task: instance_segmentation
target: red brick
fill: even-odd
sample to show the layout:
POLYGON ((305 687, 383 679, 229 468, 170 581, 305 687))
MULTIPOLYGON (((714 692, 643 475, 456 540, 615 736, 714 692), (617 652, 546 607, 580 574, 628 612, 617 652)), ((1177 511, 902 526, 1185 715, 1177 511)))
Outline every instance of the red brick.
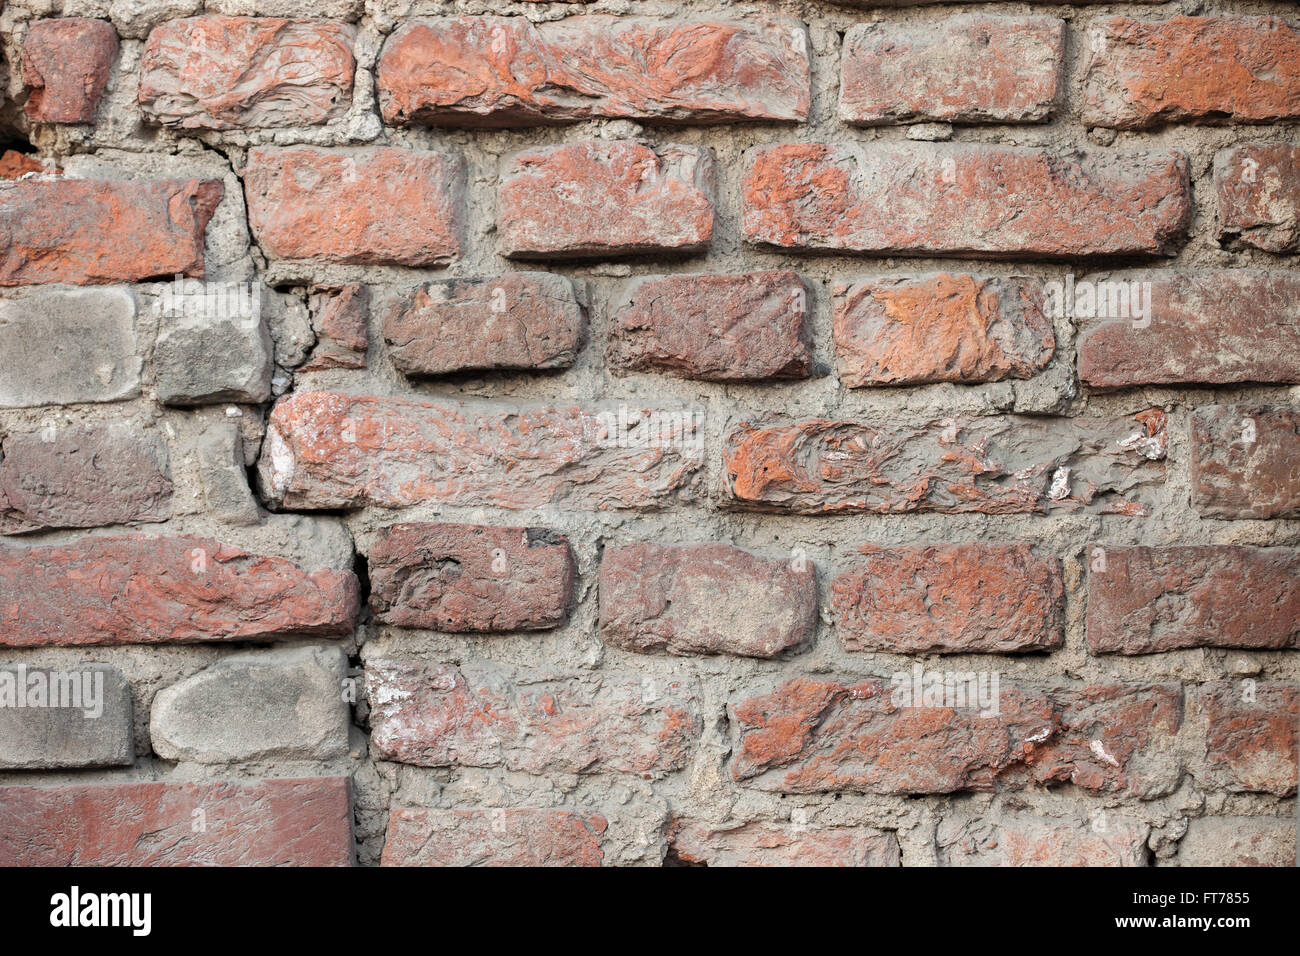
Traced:
POLYGON ((900 851, 895 833, 862 826, 830 827, 793 823, 748 822, 735 825, 712 826, 704 822, 674 820, 669 832, 670 852, 677 862, 690 865, 760 867, 895 867, 901 865, 900 851))
POLYGON ((1100 21, 1089 28, 1089 53, 1084 68, 1082 119, 1087 125, 1126 129, 1141 129, 1168 122, 1227 119, 1239 122, 1261 122, 1300 117, 1300 37, 1286 21, 1272 17, 1175 17, 1154 23, 1116 17, 1100 21))
POLYGON ((585 311, 570 280, 554 274, 509 273, 493 279, 452 279, 427 283, 395 299, 384 315, 384 333, 395 367, 409 376, 429 376, 475 370, 519 370, 569 368, 575 361, 586 326, 585 311))
POLYGON ((225 194, 221 181, 121 180, 60 179, 19 181, 0 191, 0 286, 57 282, 81 284, 135 282, 183 274, 202 278, 204 271, 204 237, 209 220, 225 194))
POLYGON ((562 503, 572 507, 650 509, 691 494, 702 459, 702 440, 692 423, 676 419, 641 419, 661 426, 657 437, 633 429, 620 445, 618 412, 578 406, 479 406, 450 401, 434 402, 328 392, 297 392, 280 401, 272 410, 261 462, 262 488, 285 507, 327 509, 371 503, 390 508, 429 503, 520 509, 562 503), (636 434, 647 440, 637 445, 636 434))
POLYGON ((350 633, 358 615, 359 583, 351 571, 320 570, 310 574, 282 558, 252 555, 227 545, 198 537, 131 537, 91 537, 73 543, 27 547, 0 547, 0 646, 97 645, 269 640, 312 635, 335 636, 350 633))
POLYGON ((833 332, 841 380, 849 387, 957 382, 969 383, 1031 377, 1046 367, 1056 350, 1052 322, 1043 314, 1043 282, 1025 277, 980 277, 967 274, 941 274, 915 278, 887 276, 834 285, 833 332))
POLYGON ((354 860, 351 801, 347 777, 332 777, 236 782, 98 784, 0 788, 0 866, 351 866, 354 860))
POLYGON ((318 287, 313 290, 309 300, 313 332, 316 336, 316 344, 308 361, 301 367, 300 371, 316 371, 335 368, 366 368, 368 344, 369 288, 356 283, 334 287, 318 287))
POLYGON ((1058 558, 1035 554, 1027 543, 1009 544, 966 544, 884 547, 869 545, 857 549, 866 558, 835 578, 832 589, 837 634, 846 650, 904 653, 949 653, 1035 651, 1059 647, 1063 642, 1063 581, 1058 558))
POLYGON ((850 28, 843 41, 839 118, 859 125, 883 125, 917 121, 1029 123, 1047 121, 1057 105, 1064 40, 1064 21, 1055 18, 961 16, 935 23, 862 23, 850 28))
POLYGON ((813 368, 811 341, 809 293, 804 281, 792 271, 771 271, 732 275, 662 275, 637 277, 626 286, 614 307, 606 362, 615 369, 633 371, 663 371, 686 378, 713 381, 749 381, 773 378, 805 378, 813 368))
POLYGON ((1236 240, 1243 244, 1275 253, 1293 253, 1300 250, 1300 147, 1283 144, 1243 144, 1215 154, 1214 175, 1217 209, 1217 237, 1221 243, 1236 240))
MULTIPOLYGON (((879 679, 849 683, 796 677, 770 693, 741 700, 733 706, 740 734, 731 763, 732 777, 758 789, 785 793, 858 792, 885 794, 916 794, 1019 789, 1066 782, 1089 791, 1149 798, 1172 792, 1182 774, 1178 758, 1169 748, 1169 737, 1177 732, 1182 720, 1182 689, 1176 685, 1116 685, 1046 691, 1025 687, 999 686, 997 715, 982 715, 976 707, 901 706, 892 699, 896 688, 879 679)), ((913 675, 901 674, 904 687, 913 675)))
POLYGON ((400 124, 515 126, 609 117, 699 122, 751 119, 801 121, 807 118, 810 94, 807 32, 798 20, 749 18, 746 22, 582 16, 535 24, 524 18, 487 16, 419 20, 402 24, 387 41, 377 67, 377 84, 385 122, 400 124))
POLYGON ((968 144, 874 144, 838 147, 815 144, 788 144, 754 151, 742 184, 744 237, 749 241, 781 248, 891 254, 973 255, 1066 258, 1128 254, 1173 255, 1191 219, 1187 158, 1176 151, 1118 154, 1100 151, 1060 153, 1041 149, 968 144))
POLYGON ((538 867, 547 866, 601 866, 604 856, 601 844, 608 822, 598 814, 555 809, 493 808, 489 809, 394 809, 390 815, 388 833, 382 859, 382 866, 428 866, 451 867, 488 866, 538 867))
POLYGON ((1115 547, 1095 545, 1089 549, 1087 636, 1091 653, 1145 654, 1193 647, 1294 648, 1300 638, 1300 551, 1287 548, 1258 548, 1212 545, 1154 547, 1115 547))
POLYGON ((171 517, 172 485, 167 463, 166 445, 159 436, 125 423, 108 425, 80 426, 7 436, 0 448, 0 533, 7 534, 55 528, 81 528, 138 521, 157 522, 171 517))
POLYGON ((1179 866, 1277 866, 1294 867, 1297 862, 1297 826, 1294 820, 1247 817, 1208 817, 1190 820, 1185 836, 1178 842, 1178 851, 1172 862, 1179 866))
POLYGON ((654 147, 631 141, 591 141, 525 150, 510 159, 502 177, 498 202, 497 225, 503 255, 519 258, 558 258, 624 256, 652 252, 689 252, 707 248, 713 233, 714 168, 711 151, 701 147, 668 145, 654 147))
POLYGON ((465 171, 459 156, 391 147, 342 150, 295 147, 282 149, 256 148, 249 151, 244 180, 252 233, 267 254, 275 258, 361 264, 437 265, 460 255, 465 171))
POLYGON ((455 632, 498 632, 554 628, 564 622, 573 599, 575 564, 566 538, 538 530, 453 524, 407 523, 383 529, 369 550, 370 602, 377 619, 390 624, 455 632))
POLYGON ((35 21, 27 32, 22 46, 22 80, 28 96, 23 110, 32 122, 70 124, 93 123, 119 51, 118 36, 112 25, 104 20, 70 17, 35 21))
POLYGON ((994 819, 986 817, 947 817, 940 823, 936 837, 939 863, 948 866, 1049 866, 1057 867, 1148 866, 1150 856, 1146 845, 1150 830, 1147 825, 1100 810, 1089 820, 1061 820, 1016 814, 994 819))
POLYGON ((12 149, 6 149, 0 155, 0 179, 17 179, 30 173, 43 174, 50 171, 46 165, 46 161, 12 149))
POLYGON ((1297 792, 1298 732, 1300 725, 1300 687, 1293 683, 1258 683, 1253 681, 1211 683, 1202 688, 1202 698, 1208 721, 1205 761, 1207 782, 1233 792, 1255 792, 1292 797, 1297 792))
POLYGON ((1300 382, 1300 274, 1246 270, 1226 270, 1195 273, 1143 273, 1088 276, 1086 288, 1105 289, 1106 306, 1074 305, 1075 316, 1084 327, 1077 341, 1079 376, 1088 385, 1107 388, 1154 384, 1225 384, 1241 382, 1300 382), (1149 314, 1134 318, 1131 302, 1135 289, 1145 302, 1149 291, 1149 314), (1121 289, 1128 291, 1130 306, 1126 316, 1121 289), (1098 282, 1115 283, 1107 287, 1096 286, 1098 282))
POLYGON ((1136 415, 1111 419, 1054 419, 1013 416, 933 420, 879 427, 860 422, 812 419, 786 424, 740 423, 725 436, 723 445, 724 499, 734 507, 805 514, 937 512, 946 513, 979 512, 997 514, 1076 511, 1146 515, 1147 486, 1164 482, 1167 420, 1159 409, 1151 409, 1136 415))
POLYGON ((1191 463, 1192 503, 1204 517, 1236 519, 1300 518, 1300 407, 1277 405, 1204 406, 1194 412, 1191 422, 1191 463))
POLYGON ((637 543, 607 547, 602 558, 599 581, 599 625, 601 639, 610 645, 641 653, 664 651, 675 654, 731 654, 769 658, 812 639, 818 618, 818 599, 815 566, 805 558, 765 558, 726 544, 664 545, 637 543))
POLYGON ((525 677, 486 664, 426 665, 379 659, 366 662, 367 691, 371 709, 371 746, 376 758, 427 767, 496 767, 535 774, 613 772, 636 774, 651 779, 686 766, 694 742, 701 730, 697 692, 681 681, 618 672, 557 673, 554 669, 525 677))
POLYGON ((352 51, 356 28, 334 21, 215 16, 203 16, 166 22, 150 31, 140 65, 139 105, 153 122, 177 128, 218 130, 316 125, 338 117, 350 106, 355 64, 352 51))

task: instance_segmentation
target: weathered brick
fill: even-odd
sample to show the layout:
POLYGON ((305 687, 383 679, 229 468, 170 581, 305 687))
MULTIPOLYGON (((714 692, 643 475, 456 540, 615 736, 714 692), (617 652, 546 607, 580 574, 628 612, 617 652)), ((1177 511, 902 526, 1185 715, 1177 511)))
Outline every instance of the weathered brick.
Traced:
POLYGON ((1191 418, 1191 466, 1192 502, 1203 516, 1218 518, 1300 518, 1300 407, 1277 405, 1221 405, 1198 408, 1191 418))
POLYGON ((22 49, 22 80, 28 96, 23 110, 32 122, 68 124, 93 123, 118 54, 119 44, 117 33, 108 21, 68 16, 68 18, 39 20, 32 24, 24 39, 22 49))
POLYGON ((833 827, 807 824, 748 822, 735 825, 713 826, 700 821, 674 820, 669 832, 670 852, 678 862, 689 865, 763 867, 894 867, 902 865, 896 833, 863 826, 833 827))
POLYGON ((1090 791, 1148 798, 1172 792, 1181 776, 1179 757, 1168 749, 1168 737, 1177 732, 1182 720, 1182 691, 1177 685, 1115 685, 1046 691, 1025 687, 998 687, 995 714, 982 714, 975 706, 905 705, 912 680, 927 681, 918 664, 915 675, 901 674, 893 686, 878 679, 851 684, 808 678, 790 679, 772 692, 740 700, 732 706, 739 736, 731 763, 732 777, 759 789, 786 793, 857 792, 888 794, 948 793, 969 790, 1016 790, 1028 786, 1067 782, 1090 791))
POLYGON ((371 747, 377 758, 428 767, 499 767, 518 772, 571 774, 614 771, 654 778, 684 767, 701 728, 700 705, 695 689, 678 679, 617 672, 515 675, 489 664, 425 665, 380 659, 366 662, 366 682, 371 711, 371 747))
POLYGON ((323 570, 308 574, 286 559, 248 554, 228 545, 197 537, 91 537, 73 543, 26 547, 0 547, 0 646, 84 645, 183 642, 268 640, 309 635, 339 635, 351 632, 358 612, 359 586, 352 571, 323 570))
POLYGON ((429 282, 396 299, 384 315, 384 333, 394 365, 406 375, 422 376, 474 370, 516 370, 569 368, 575 360, 586 326, 585 311, 570 280, 550 273, 509 273, 493 279, 454 279, 429 282))
POLYGON ((209 311, 200 308, 191 312, 163 309, 154 350, 155 393, 160 403, 181 406, 233 402, 255 404, 267 401, 272 395, 271 383, 274 366, 272 340, 257 308, 243 314, 221 310, 209 311))
POLYGON ((1300 551, 1288 548, 1256 548, 1222 545, 1114 547, 1095 545, 1089 549, 1087 636, 1091 653, 1145 654, 1192 647, 1288 648, 1300 641, 1300 551))
MULTIPOLYGON (((1300 732, 1300 687, 1293 683, 1265 683, 1248 680, 1237 682, 1215 682, 1202 687, 1201 698, 1208 723, 1205 758, 1205 773, 1208 783, 1233 792, 1257 792, 1291 797, 1297 793, 1298 736, 1300 732)), ((1293 623, 1300 618, 1293 615, 1293 623)))
POLYGON ((966 544, 884 547, 869 545, 857 549, 866 558, 836 577, 831 590, 837 633, 843 646, 849 651, 887 651, 897 653, 949 653, 1035 651, 1060 647, 1064 640, 1063 582, 1059 559, 1034 553, 1027 543, 1010 544, 966 544))
POLYGON ((969 383, 1031 377, 1045 368, 1056 350, 1052 321, 1043 314, 1043 283, 1028 277, 984 277, 944 273, 918 278, 886 276, 833 285, 833 333, 841 380, 849 387, 957 382, 969 383))
POLYGON ((122 289, 66 289, 38 288, 0 298, 0 388, 0 407, 31 407, 44 405, 113 402, 139 395, 142 363, 137 351, 135 300, 129 292, 122 289))
POLYGON ((1217 208, 1217 238, 1222 242, 1235 241, 1274 253, 1293 253, 1300 249, 1300 147, 1283 144, 1242 144, 1216 153, 1214 163, 1214 180, 1217 208))
POLYGON ((571 550, 565 537, 536 529, 449 524, 409 523, 382 529, 369 550, 368 563, 371 585, 371 606, 377 619, 390 624, 455 632, 500 632, 547 629, 562 625, 572 604, 576 569, 571 550))
POLYGON ((127 423, 60 428, 50 425, 40 432, 8 435, 0 446, 0 535, 55 528, 82 528, 136 521, 159 522, 171 516, 172 487, 165 444, 158 435, 127 423))
POLYGON ((645 417, 656 413, 571 406, 486 407, 449 401, 433 402, 327 392, 298 392, 279 402, 272 410, 260 464, 263 490, 285 507, 328 509, 371 503, 391 508, 433 502, 473 506, 489 505, 517 509, 562 503, 571 506, 642 509, 658 507, 690 493, 704 454, 696 414, 688 421, 677 414, 657 419, 645 417), (620 414, 631 420, 641 415, 642 426, 622 432, 620 414))
POLYGON ((506 808, 471 809, 393 809, 382 859, 382 866, 438 866, 442 867, 495 866, 600 866, 603 860, 602 838, 608 824, 600 814, 556 809, 506 808))
POLYGON ((155 754, 166 760, 218 764, 238 761, 329 760, 348 753, 349 711, 342 686, 347 659, 338 647, 302 647, 226 657, 194 675, 162 689, 154 698, 150 718, 150 736, 155 754))
POLYGON ((1069 819, 1063 820, 1016 814, 994 819, 987 817, 947 817, 940 824, 935 838, 940 866, 1051 866, 1056 867, 1149 866, 1149 854, 1146 844, 1151 827, 1133 820, 1108 814, 1104 811, 1088 820, 1069 819))
POLYGON ((236 422, 228 420, 210 423, 195 441, 198 476, 207 510, 220 522, 246 527, 260 524, 263 514, 249 487, 243 437, 236 422))
POLYGON ((345 263, 427 266, 444 263, 460 255, 465 171, 459 156, 393 147, 335 150, 306 147, 256 148, 249 151, 244 180, 250 223, 255 238, 270 257, 345 263))
POLYGON ((1284 20, 1273 17, 1174 17, 1154 23, 1117 17, 1101 20, 1090 28, 1089 55, 1084 67, 1082 121, 1089 125, 1125 129, 1141 129, 1168 122, 1227 119, 1238 122, 1259 122, 1300 117, 1300 35, 1284 20))
POLYGON ((599 626, 601 639, 612 646, 643 653, 665 651, 675 654, 731 654, 769 658, 812 639, 819 610, 815 566, 805 558, 763 557, 726 544, 663 545, 639 543, 607 547, 602 557, 599 579, 599 626))
POLYGON ((713 381, 748 381, 775 378, 805 378, 812 372, 809 290, 801 277, 789 271, 769 271, 734 275, 663 275, 638 277, 627 284, 613 307, 607 363, 618 370, 667 372, 686 378, 713 381))
POLYGON ((1014 416, 935 420, 878 427, 859 422, 813 419, 787 424, 739 424, 726 435, 723 449, 724 497, 733 507, 807 514, 935 512, 1030 513, 1079 510, 1134 515, 1146 515, 1147 485, 1164 482, 1167 416, 1156 408, 1135 415, 1112 419, 1049 419, 1014 416))
POLYGON ((119 670, 105 664, 78 664, 72 667, 40 668, 19 664, 0 667, 0 769, 43 769, 121 766, 130 765, 134 757, 131 688, 119 670))
POLYGON ((0 188, 0 287, 55 282, 82 284, 134 282, 180 274, 201 277, 204 273, 204 240, 207 224, 224 195, 224 185, 218 180, 146 180, 30 179, 14 181, 0 188))
POLYGON ((310 305, 312 329, 316 336, 316 343, 309 360, 299 369, 305 372, 336 368, 366 368, 368 345, 368 323, 370 300, 368 287, 355 283, 334 287, 318 287, 312 290, 310 305))
POLYGON ((1190 820, 1186 834, 1178 843, 1178 851, 1171 863, 1178 866, 1279 866, 1292 867, 1297 864, 1297 827, 1294 820, 1247 817, 1207 817, 1190 820))
POLYGON ((1099 151, 1056 152, 1040 149, 968 144, 874 144, 838 147, 821 144, 787 144, 753 151, 742 187, 744 237, 751 242, 799 250, 834 250, 889 255, 898 253, 1072 258, 1124 254, 1173 255, 1191 220, 1187 157, 1175 151, 1117 154, 1099 151))
POLYGON ((96 784, 0 788, 0 866, 349 866, 354 860, 351 799, 347 777, 332 777, 236 782, 96 784))
POLYGON ((402 24, 387 41, 376 74, 383 116, 388 123, 427 123, 436 125, 517 126, 605 117, 619 117, 694 122, 752 119, 799 121, 807 118, 810 97, 807 31, 796 20, 752 18, 743 22, 582 16, 535 24, 522 17, 485 16, 418 20, 402 24))
POLYGON ((340 116, 350 105, 355 65, 352 50, 356 28, 336 21, 216 16, 204 16, 164 22, 149 33, 140 65, 139 103, 152 121, 176 128, 217 130, 316 125, 340 116))
POLYGON ((1226 270, 1188 273, 1139 273, 1090 276, 1085 280, 1105 306, 1080 304, 1075 293, 1074 316, 1084 328, 1077 341, 1079 378, 1086 384, 1107 388, 1154 384, 1225 384, 1241 382, 1300 382, 1300 274, 1251 270, 1226 270), (1133 314, 1134 294, 1141 296, 1143 316, 1133 314))
POLYGON ((633 255, 652 252, 690 252, 708 247, 713 231, 714 162, 710 150, 701 147, 673 145, 652 146, 630 141, 590 141, 530 149, 512 156, 504 171, 498 197, 497 226, 503 255, 518 258, 585 258, 633 255))
POLYGON ((848 123, 878 125, 919 121, 1029 123, 1047 121, 1057 105, 1064 44, 1064 21, 1055 18, 959 16, 935 23, 864 23, 855 25, 844 35, 839 116, 848 123))

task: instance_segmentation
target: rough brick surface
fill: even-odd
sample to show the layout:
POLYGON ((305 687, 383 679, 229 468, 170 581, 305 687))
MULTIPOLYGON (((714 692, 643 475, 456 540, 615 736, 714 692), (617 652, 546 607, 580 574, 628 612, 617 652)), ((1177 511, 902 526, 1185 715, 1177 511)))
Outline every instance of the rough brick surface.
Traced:
POLYGON ((638 277, 627 284, 615 305, 606 360, 616 369, 636 371, 661 371, 687 378, 711 381, 743 381, 808 377, 813 367, 810 322, 811 303, 807 285, 795 272, 771 271, 734 275, 679 275, 638 277))
POLYGON ((661 680, 629 673, 576 674, 525 679, 488 664, 424 665, 385 659, 370 659, 366 668, 367 690, 371 708, 371 745, 380 759, 430 767, 496 767, 538 774, 616 772, 657 777, 685 766, 701 726, 696 690, 679 679, 661 680))
POLYGON ((1205 756, 1205 774, 1210 781, 1229 791, 1266 793, 1290 797, 1297 792, 1298 735, 1300 731, 1300 687, 1293 683, 1260 683, 1249 681, 1207 683, 1202 690, 1202 700, 1208 725, 1205 756))
POLYGON ((883 277, 833 285, 833 334, 841 381, 849 387, 957 382, 969 383, 1031 377, 1045 368, 1055 352, 1055 337, 1050 318, 1044 315, 1045 297, 1041 280, 1024 277, 979 277, 967 274, 943 273, 919 278, 883 277))
POLYGON ((38 668, 23 664, 0 667, 0 769, 42 769, 129 766, 133 759, 131 686, 117 669, 104 664, 80 664, 74 667, 38 668))
POLYGON ((903 653, 1036 651, 1059 647, 1063 641, 1063 582, 1058 559, 1034 553, 1027 543, 1005 545, 984 544, 892 547, 866 545, 857 549, 863 557, 835 578, 831 591, 837 634, 845 649, 903 653))
POLYGON ((187 129, 266 128, 320 124, 341 114, 350 104, 355 62, 351 51, 356 29, 339 22, 242 17, 208 16, 169 21, 151 31, 142 57, 139 102, 146 115, 159 124, 187 129))
POLYGON ((56 528, 81 528, 132 522, 159 522, 170 518, 173 487, 168 468, 166 447, 160 436, 124 422, 98 426, 48 427, 40 432, 9 435, 0 445, 0 533, 7 534, 56 528))
POLYGON ((32 122, 67 124, 93 123, 118 53, 119 43, 116 31, 108 21, 75 17, 40 20, 31 25, 24 39, 21 54, 23 83, 27 93, 24 111, 32 122))
POLYGON ((462 212, 465 171, 461 159, 448 154, 389 147, 342 151, 305 147, 279 149, 261 148, 250 150, 244 180, 252 233, 268 256, 292 260, 316 259, 339 263, 369 263, 427 266, 445 263, 461 254, 462 212))
POLYGON ((1047 150, 980 145, 903 145, 870 143, 859 148, 793 143, 752 152, 743 184, 743 232, 750 242, 799 250, 834 250, 880 254, 968 255, 1067 258, 1126 254, 1171 255, 1187 229, 1191 208, 1186 157, 1174 151, 1111 154, 1090 150, 1061 155, 1047 150))
POLYGON ((1147 547, 1116 547, 1100 544, 1089 549, 1087 636, 1092 653, 1145 654, 1191 647, 1294 648, 1300 635, 1300 552, 1292 548, 1255 548, 1221 545, 1147 547))
POLYGON ((1278 866, 1295 867, 1297 860, 1297 826, 1294 820, 1248 817, 1206 817, 1190 820, 1186 833, 1179 842, 1174 864, 1181 866, 1278 866))
POLYGON ((732 826, 711 826, 703 822, 675 820, 670 833, 671 851, 679 862, 690 865, 762 867, 895 867, 900 865, 900 851, 895 833, 867 827, 825 827, 800 824, 750 822, 732 826))
POLYGON ((1131 820, 1111 817, 1104 812, 1091 820, 1059 820, 1016 815, 999 822, 980 817, 953 817, 945 819, 939 824, 936 840, 941 866, 1050 866, 1057 867, 1146 866, 1150 857, 1146 845, 1150 827, 1131 820))
POLYGON ((352 572, 324 570, 309 574, 285 559, 248 554, 228 545, 197 537, 152 537, 136 536, 94 537, 67 544, 0 547, 0 646, 23 647, 51 645, 143 644, 178 642, 268 640, 297 636, 346 634, 354 627, 358 608, 358 584, 352 572))
POLYGON ((56 179, 17 182, 0 190, 0 287, 53 282, 83 284, 139 281, 152 278, 171 278, 174 274, 204 275, 204 235, 210 218, 225 194, 220 181, 127 181, 56 179))
POLYGON ((608 547, 603 554, 599 578, 600 635, 607 644, 638 652, 666 651, 674 654, 725 653, 768 658, 811 639, 817 619, 816 569, 805 557, 764 557, 724 544, 665 546, 650 542, 608 547))
POLYGON ((605 856, 600 845, 608 823, 601 815, 556 809, 494 808, 486 809, 395 809, 391 814, 382 862, 384 866, 437 866, 441 867, 496 866, 600 866, 605 856))
POLYGON ((308 361, 301 367, 302 371, 317 371, 334 368, 366 368, 368 346, 368 323, 370 308, 369 288, 354 282, 341 286, 314 289, 310 300, 312 328, 316 336, 316 345, 308 361))
POLYGON ((1291 406, 1245 405, 1199 407, 1191 418, 1191 473, 1193 505, 1206 517, 1235 519, 1300 517, 1300 408, 1291 406))
POLYGON ((349 866, 354 860, 351 801, 347 777, 254 781, 250 782, 142 783, 114 785, 76 784, 48 787, 7 787, 0 789, 0 865, 9 866, 288 866, 349 866))
POLYGON ((639 443, 634 435, 619 443, 617 411, 563 405, 492 409, 455 402, 427 402, 327 392, 300 392, 277 404, 272 412, 261 463, 263 489, 287 508, 338 508, 368 502, 393 507, 429 500, 462 505, 491 505, 514 509, 577 501, 591 508, 650 508, 668 503, 690 485, 702 461, 703 447, 678 438, 692 427, 690 421, 661 419, 659 432, 639 443))
POLYGON ((1085 279, 1107 304, 1079 312, 1080 293, 1076 293, 1075 315, 1083 329, 1077 341, 1079 378, 1087 384, 1107 388, 1154 384, 1265 382, 1300 382, 1300 274, 1252 270, 1224 270, 1180 274, 1122 273, 1085 279), (1141 298, 1143 316, 1133 314, 1134 292, 1141 298), (1125 312, 1124 293, 1130 304, 1125 312))
POLYGON ((723 452, 724 496, 737 507, 804 514, 933 512, 946 513, 975 512, 1002 514, 1081 510, 1138 515, 1147 513, 1142 501, 1143 486, 1163 482, 1166 445, 1166 416, 1156 408, 1127 418, 1054 420, 1012 417, 935 421, 879 428, 859 422, 818 419, 775 425, 740 423, 725 436, 723 452))
POLYGON ((1064 22, 1048 17, 986 17, 956 16, 936 24, 867 23, 854 25, 845 35, 842 59, 839 116, 847 122, 864 125, 880 125, 918 121, 975 122, 1040 122, 1049 119, 1057 104, 1064 44, 1064 22))
POLYGON ((1300 147, 1278 144, 1245 144, 1217 152, 1214 162, 1214 181, 1217 216, 1217 237, 1221 242, 1233 240, 1274 253, 1293 253, 1300 249, 1300 147))
POLYGON ((564 622, 574 597, 575 564, 566 538, 537 529, 445 524, 408 523, 383 529, 372 545, 368 554, 371 585, 371 605, 377 619, 395 625, 455 632, 496 632, 553 628, 564 622))
POLYGON ((593 141, 526 150, 510 158, 503 172, 498 200, 497 223, 502 255, 519 258, 596 258, 658 252, 691 252, 708 246, 714 229, 714 172, 711 152, 701 147, 672 145, 654 147, 630 141, 593 141))
POLYGON ((383 333, 396 368, 410 376, 430 376, 477 370, 516 370, 568 368, 574 363, 586 328, 585 312, 572 281, 550 273, 510 273, 494 279, 453 279, 426 283, 403 295, 390 305, 383 318, 383 333))
POLYGON ((807 33, 799 21, 752 19, 729 21, 623 18, 604 16, 576 17, 534 24, 523 18, 491 16, 418 20, 402 24, 387 41, 376 72, 383 115, 388 123, 513 126, 602 117, 621 117, 689 121, 756 119, 797 121, 806 118, 810 101, 807 33))
POLYGON ((911 705, 916 698, 895 703, 895 685, 874 679, 849 683, 795 677, 766 694, 736 698, 733 709, 739 735, 730 766, 735 780, 759 789, 794 794, 845 792, 919 794, 1010 789, 1067 782, 1089 791, 1147 798, 1172 792, 1182 771, 1177 756, 1168 751, 1167 738, 1178 731, 1182 718, 1182 690, 1176 685, 1114 685, 1048 692, 1026 687, 1000 686, 996 714, 982 714, 976 706, 911 705))
POLYGON ((1227 119, 1239 122, 1261 122, 1300 116, 1300 36, 1288 22, 1276 17, 1174 17, 1155 23, 1116 17, 1102 20, 1091 28, 1093 36, 1084 70, 1082 121, 1088 125, 1137 130, 1168 122, 1227 119))

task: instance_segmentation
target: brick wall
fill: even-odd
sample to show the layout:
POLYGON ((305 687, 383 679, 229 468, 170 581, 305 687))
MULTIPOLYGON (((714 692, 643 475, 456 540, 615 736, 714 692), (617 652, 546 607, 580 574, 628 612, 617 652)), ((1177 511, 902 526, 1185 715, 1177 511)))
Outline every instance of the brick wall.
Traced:
POLYGON ((1295 860, 1300 589, 1300 31, 1295 3, 1248 0, 1135 3, 531 2, 10 0, 0 14, 5 82, 0 200, 0 863, 1124 865, 1284 864, 1295 860))

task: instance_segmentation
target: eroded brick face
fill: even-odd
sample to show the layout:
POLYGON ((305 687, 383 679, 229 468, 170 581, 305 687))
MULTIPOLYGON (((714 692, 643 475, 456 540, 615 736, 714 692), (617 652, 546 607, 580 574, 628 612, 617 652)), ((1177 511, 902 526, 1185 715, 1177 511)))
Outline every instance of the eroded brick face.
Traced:
MULTIPOLYGON (((1294 862, 1300 626, 1300 14, 1284 0, 991 0, 369 3, 358 0, 0 0, 0 548, 0 865, 731 866, 1283 866, 1294 862)), ((986 912, 1018 911, 1060 911, 1005 895, 986 912)))

